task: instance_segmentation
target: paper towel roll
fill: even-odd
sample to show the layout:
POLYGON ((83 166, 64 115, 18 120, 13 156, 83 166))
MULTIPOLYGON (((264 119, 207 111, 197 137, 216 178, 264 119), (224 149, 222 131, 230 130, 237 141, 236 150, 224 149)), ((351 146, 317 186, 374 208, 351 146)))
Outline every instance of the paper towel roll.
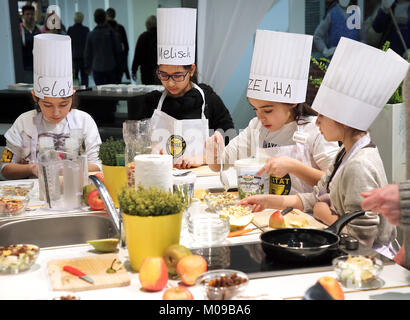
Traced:
POLYGON ((146 187, 151 186, 155 186, 163 189, 166 191, 172 190, 173 186, 173 178, 172 174, 173 162, 173 157, 170 155, 150 154, 136 155, 134 159, 135 173, 135 188, 140 184, 146 187))

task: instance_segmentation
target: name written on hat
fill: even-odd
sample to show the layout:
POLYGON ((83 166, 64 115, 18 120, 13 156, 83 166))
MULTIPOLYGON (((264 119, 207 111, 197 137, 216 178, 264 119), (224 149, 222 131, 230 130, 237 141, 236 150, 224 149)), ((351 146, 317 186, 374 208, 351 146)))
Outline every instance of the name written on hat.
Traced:
POLYGON ((284 97, 282 98, 287 98, 292 99, 292 84, 289 82, 285 82, 280 80, 269 78, 264 78, 252 77, 252 74, 249 79, 248 88, 248 92, 258 92, 263 93, 269 95, 278 95, 284 97))
POLYGON ((72 95, 72 81, 56 80, 51 81, 46 77, 39 75, 36 79, 35 83, 36 85, 34 89, 35 93, 45 96, 52 97, 67 97, 72 95))
POLYGON ((189 46, 185 48, 179 48, 181 47, 176 48, 172 47, 164 49, 165 48, 160 47, 158 53, 159 59, 163 60, 172 59, 178 59, 191 58, 191 52, 189 46))

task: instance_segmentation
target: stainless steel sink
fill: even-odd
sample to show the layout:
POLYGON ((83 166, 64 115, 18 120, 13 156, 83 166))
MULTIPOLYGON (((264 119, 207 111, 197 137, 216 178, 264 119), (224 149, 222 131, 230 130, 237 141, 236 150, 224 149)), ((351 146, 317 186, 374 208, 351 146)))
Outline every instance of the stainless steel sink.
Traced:
POLYGON ((2 220, 0 224, 0 246, 23 243, 28 244, 34 244, 42 248, 64 246, 82 244, 89 240, 118 237, 118 234, 112 220, 105 214, 79 213, 73 213, 71 214, 45 215, 38 217, 31 217, 26 219, 6 220, 2 220))

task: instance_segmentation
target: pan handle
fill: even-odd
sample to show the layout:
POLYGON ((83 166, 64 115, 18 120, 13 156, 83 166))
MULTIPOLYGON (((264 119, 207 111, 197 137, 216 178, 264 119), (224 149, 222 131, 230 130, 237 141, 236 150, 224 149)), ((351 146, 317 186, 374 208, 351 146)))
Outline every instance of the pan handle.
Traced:
POLYGON ((342 216, 334 223, 326 229, 326 230, 336 234, 339 234, 340 230, 349 222, 354 219, 365 214, 366 211, 358 211, 354 212, 348 213, 342 216))

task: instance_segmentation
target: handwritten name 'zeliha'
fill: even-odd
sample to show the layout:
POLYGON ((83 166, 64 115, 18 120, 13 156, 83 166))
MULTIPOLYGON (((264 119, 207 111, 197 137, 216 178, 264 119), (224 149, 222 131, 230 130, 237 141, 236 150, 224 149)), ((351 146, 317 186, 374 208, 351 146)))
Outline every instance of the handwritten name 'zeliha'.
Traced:
POLYGON ((37 80, 37 83, 38 87, 34 90, 38 93, 40 93, 46 96, 57 97, 65 97, 71 92, 72 86, 72 82, 68 81, 67 82, 67 87, 65 88, 56 88, 57 84, 58 81, 54 81, 52 85, 53 86, 46 85, 48 86, 43 86, 41 82, 42 77, 44 76, 39 76, 37 80))
POLYGON ((283 95, 285 97, 291 98, 292 94, 292 89, 291 84, 286 85, 284 86, 282 82, 274 81, 269 81, 269 79, 255 79, 249 78, 248 90, 251 90, 260 92, 262 91, 267 93, 271 93, 279 95, 283 95), (286 87, 286 89, 283 88, 286 87))
POLYGON ((175 49, 171 47, 170 49, 165 49, 165 50, 162 48, 159 49, 159 58, 164 59, 171 59, 178 58, 180 59, 185 58, 189 58, 191 57, 191 53, 188 46, 186 50, 180 50, 176 51, 175 49))

